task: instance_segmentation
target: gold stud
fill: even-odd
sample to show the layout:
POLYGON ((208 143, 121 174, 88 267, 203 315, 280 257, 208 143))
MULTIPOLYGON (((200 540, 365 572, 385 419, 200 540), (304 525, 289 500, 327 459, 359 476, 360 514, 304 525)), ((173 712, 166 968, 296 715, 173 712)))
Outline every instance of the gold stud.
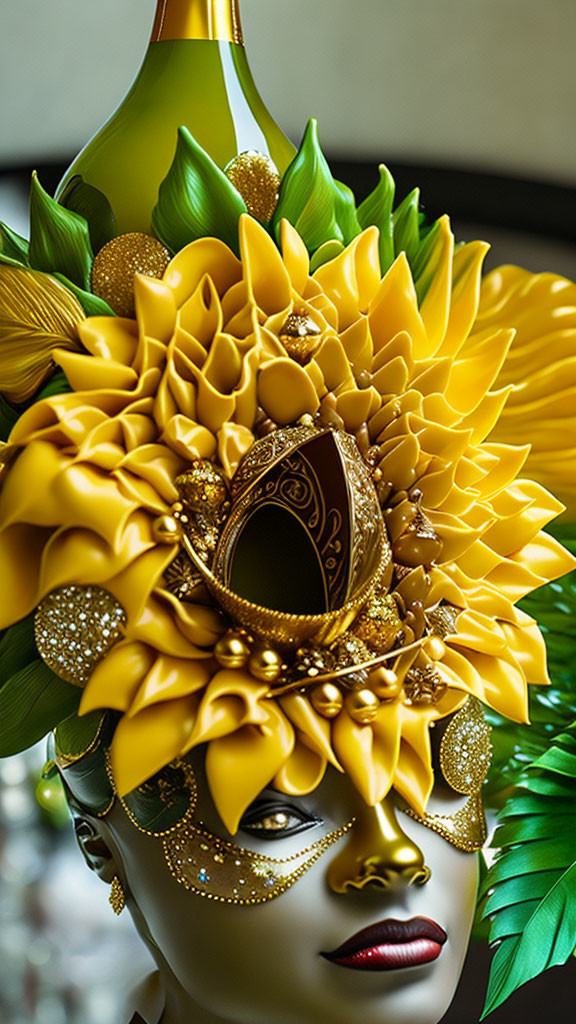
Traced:
POLYGON ((236 633, 228 633, 217 642, 214 648, 214 656, 222 668, 231 669, 239 669, 245 666, 250 656, 250 648, 246 642, 236 633))
POLYGON ((126 905, 126 899, 124 890, 118 876, 114 876, 111 884, 111 888, 109 896, 109 902, 115 914, 118 916, 122 913, 126 905))
POLYGON ((441 638, 436 636, 432 636, 425 642, 424 649, 425 653, 434 661, 441 661, 445 656, 447 652, 447 647, 441 638))
POLYGON ((379 667, 370 674, 368 681, 371 688, 378 698, 384 701, 392 701, 398 697, 402 686, 401 682, 395 672, 384 667, 379 667))
POLYGON ((251 674, 260 681, 271 683, 275 682, 281 674, 283 666, 283 662, 281 656, 275 651, 269 648, 265 648, 255 652, 250 659, 248 667, 251 674))
POLYGON ((331 719, 337 717, 340 713, 344 704, 344 699, 342 694, 338 687, 331 683, 325 683, 315 688, 310 695, 310 701, 313 707, 322 718, 331 719))
POLYGON ((182 536, 182 529, 178 522, 173 516, 167 515, 159 516, 154 522, 152 528, 153 538, 157 543, 170 544, 178 543, 182 536))
POLYGON ((247 151, 240 154, 228 164, 225 170, 226 176, 242 197, 246 205, 247 212, 256 219, 267 224, 271 219, 278 203, 281 179, 277 169, 271 158, 261 152, 247 151))
POLYGON ((137 272, 153 278, 161 278, 171 259, 171 254, 161 242, 149 235, 133 232, 114 238, 100 250, 93 261, 91 273, 91 286, 93 292, 108 303, 117 315, 124 317, 135 317, 134 289, 134 277, 137 272))
POLYGON ((366 725, 374 721, 380 706, 380 700, 372 690, 366 689, 362 689, 349 693, 346 697, 346 708, 350 716, 357 724, 366 725))

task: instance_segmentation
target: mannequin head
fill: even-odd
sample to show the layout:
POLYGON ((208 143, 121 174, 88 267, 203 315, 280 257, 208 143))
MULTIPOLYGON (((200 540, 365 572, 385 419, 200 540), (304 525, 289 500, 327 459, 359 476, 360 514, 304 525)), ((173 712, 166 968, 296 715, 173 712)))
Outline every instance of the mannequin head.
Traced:
MULTIPOLYGON (((346 833, 334 841, 288 890, 259 906, 219 902, 185 890, 169 869, 162 839, 142 833, 129 818, 119 800, 104 820, 87 817, 77 818, 77 835, 86 860, 107 883, 119 876, 137 928, 157 962, 165 990, 168 1014, 173 1005, 174 1016, 200 1006, 206 1019, 241 1024, 312 1024, 328 1019, 335 1024, 348 1024, 356 1015, 368 1024, 437 1024, 453 998, 466 950, 475 907, 477 856, 456 849, 436 833, 404 815, 393 795, 375 808, 367 807, 348 779, 331 769, 315 792, 297 799, 267 788, 248 809, 234 838, 225 831, 210 797, 198 751, 189 761, 199 790, 193 821, 212 835, 238 846, 240 859, 246 849, 278 860, 292 857, 353 822, 346 833), (365 970, 340 964, 326 958, 363 929, 391 919, 405 923, 417 918, 435 922, 447 935, 443 944, 434 928, 416 922, 409 957, 402 966, 365 970), (426 963, 412 963, 417 944, 426 963)), ((430 803, 433 814, 453 815, 464 800, 439 785, 430 803)), ((209 839, 205 863, 198 862, 190 869, 196 879, 201 872, 209 891, 214 849, 209 839)), ((372 936, 363 945, 374 948, 378 941, 372 936)), ((178 841, 177 832, 167 843, 178 841)), ((232 890, 220 894, 230 899, 232 890)))

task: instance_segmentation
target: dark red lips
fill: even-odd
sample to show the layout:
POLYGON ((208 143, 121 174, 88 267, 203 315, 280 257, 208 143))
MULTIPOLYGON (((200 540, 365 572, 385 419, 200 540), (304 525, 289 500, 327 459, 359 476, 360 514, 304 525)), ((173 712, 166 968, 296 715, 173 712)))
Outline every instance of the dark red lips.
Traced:
POLYGON ((429 963, 438 958, 447 939, 447 933, 434 921, 420 916, 406 921, 388 919, 361 930, 332 952, 322 952, 322 956, 331 962, 341 966, 359 970, 377 971, 392 970, 429 963))

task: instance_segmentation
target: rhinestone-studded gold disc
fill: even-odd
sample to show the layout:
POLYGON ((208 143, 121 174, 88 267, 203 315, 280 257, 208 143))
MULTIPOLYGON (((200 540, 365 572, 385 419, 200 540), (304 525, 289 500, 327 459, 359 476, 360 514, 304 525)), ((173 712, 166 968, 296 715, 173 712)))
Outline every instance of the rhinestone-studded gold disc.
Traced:
POLYGON ((246 205, 247 212, 256 219, 264 223, 269 223, 274 213, 278 202, 281 179, 276 167, 273 162, 267 155, 253 151, 247 151, 242 153, 229 163, 225 170, 225 174, 242 197, 246 205))
POLYGON ((100 587, 70 585, 53 590, 39 605, 35 617, 35 635, 36 645, 41 658, 60 677, 78 686, 84 686, 96 666, 119 639, 126 620, 124 609, 109 592, 100 587))
POLYGON ((141 233, 129 233, 113 239, 100 250, 94 260, 91 273, 91 286, 94 293, 108 303, 117 315, 125 317, 135 317, 134 293, 134 275, 139 273, 156 278, 162 277, 171 259, 170 253, 163 244, 151 236, 141 233))

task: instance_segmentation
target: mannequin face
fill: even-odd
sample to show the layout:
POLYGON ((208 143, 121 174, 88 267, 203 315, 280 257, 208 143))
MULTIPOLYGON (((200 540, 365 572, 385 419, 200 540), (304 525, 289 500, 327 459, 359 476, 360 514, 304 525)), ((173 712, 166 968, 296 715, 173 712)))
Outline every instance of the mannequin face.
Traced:
MULTIPOLYGON (((295 798, 267 789, 249 809, 232 841, 240 847, 277 859, 291 857, 357 818, 349 833, 329 847, 290 889, 267 903, 251 906, 215 902, 188 891, 169 872, 161 840, 139 832, 117 802, 103 825, 138 926, 155 947, 183 990, 200 1006, 220 1020, 237 1024, 346 1024, 358 1018, 365 1024, 437 1024, 450 1003, 460 975, 474 913, 477 879, 477 856, 460 852, 435 833, 393 808, 390 797, 384 809, 367 809, 347 779, 332 770, 313 794, 295 798), (441 947, 423 941, 428 955, 438 954, 431 962, 368 970, 335 963, 320 954, 334 952, 359 931, 390 919, 405 922, 422 917, 437 923, 447 936, 441 947), (393 872, 385 888, 376 877, 359 888, 353 887, 358 857, 378 862, 377 874, 382 875, 399 841, 409 861, 403 876, 393 872), (272 820, 289 828, 261 828, 272 820), (422 885, 422 862, 431 872, 422 885)), ((230 842, 212 803, 197 759, 193 765, 198 784, 198 804, 195 818, 212 834, 230 842)), ((454 814, 464 800, 441 790, 432 797, 431 813, 454 814)))

